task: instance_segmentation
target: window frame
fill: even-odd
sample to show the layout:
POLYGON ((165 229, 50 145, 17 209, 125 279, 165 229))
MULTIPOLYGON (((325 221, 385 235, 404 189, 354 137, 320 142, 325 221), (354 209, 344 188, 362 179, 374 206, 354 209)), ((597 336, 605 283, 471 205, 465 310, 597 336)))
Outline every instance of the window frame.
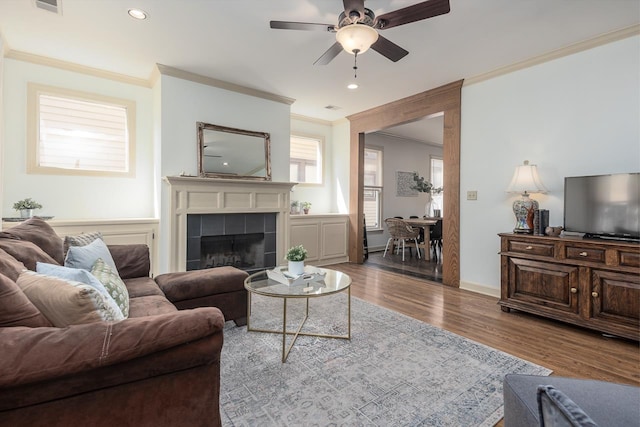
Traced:
POLYGON ((289 160, 289 167, 292 163, 291 152, 291 139, 296 138, 314 140, 318 142, 319 146, 318 152, 320 153, 320 160, 319 158, 320 166, 318 169, 320 173, 320 182, 298 182, 298 185, 303 186, 307 186, 311 187, 316 186, 323 186, 325 182, 325 139, 323 136, 319 135, 308 134, 299 132, 292 132, 290 135, 289 160))
MULTIPOLYGON (((376 151, 380 153, 380 172, 379 170, 380 178, 380 185, 363 185, 363 192, 367 190, 372 190, 378 192, 379 195, 378 200, 378 208, 379 218, 377 219, 378 225, 377 227, 366 224, 366 230, 369 232, 380 231, 384 231, 383 221, 384 217, 383 209, 384 203, 383 204, 384 192, 384 152, 383 147, 373 146, 365 146, 364 149, 367 150, 376 151)), ((364 206, 364 194, 363 196, 363 208, 364 206)), ((364 211, 363 214, 364 217, 364 211)))
MULTIPOLYGON (((433 161, 438 159, 442 164, 442 187, 444 184, 444 165, 443 156, 431 155, 430 157, 429 166, 430 170, 429 172, 430 178, 430 182, 435 182, 434 176, 434 172, 433 161)), ((438 205, 438 209, 440 209, 442 216, 444 213, 444 188, 443 191, 437 194, 432 194, 432 198, 438 205)))
POLYGON ((136 101, 126 99, 106 96, 98 94, 39 84, 29 82, 27 90, 27 160, 26 170, 27 174, 39 174, 73 176, 127 177, 135 177, 136 165, 135 151, 136 139, 136 101), (39 123, 40 111, 40 95, 48 95, 63 98, 75 99, 89 102, 113 105, 123 107, 126 111, 128 139, 127 155, 128 159, 128 170, 122 172, 118 171, 86 170, 58 168, 40 165, 40 128, 39 123))

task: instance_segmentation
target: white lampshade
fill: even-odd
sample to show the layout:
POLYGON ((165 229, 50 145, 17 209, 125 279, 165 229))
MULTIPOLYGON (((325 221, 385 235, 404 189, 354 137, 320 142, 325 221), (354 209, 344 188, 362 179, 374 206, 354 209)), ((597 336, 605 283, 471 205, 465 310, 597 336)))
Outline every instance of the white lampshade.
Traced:
POLYGON ((528 161, 525 160, 523 165, 517 166, 512 179, 506 191, 508 192, 523 193, 546 193, 547 189, 542 183, 538 174, 536 165, 530 165, 528 161))
POLYGON ((366 25, 354 23, 343 27, 338 30, 336 34, 336 39, 342 46, 344 50, 351 54, 355 54, 356 49, 359 55, 360 54, 364 53, 370 48, 372 44, 376 42, 378 38, 378 34, 375 29, 366 25))

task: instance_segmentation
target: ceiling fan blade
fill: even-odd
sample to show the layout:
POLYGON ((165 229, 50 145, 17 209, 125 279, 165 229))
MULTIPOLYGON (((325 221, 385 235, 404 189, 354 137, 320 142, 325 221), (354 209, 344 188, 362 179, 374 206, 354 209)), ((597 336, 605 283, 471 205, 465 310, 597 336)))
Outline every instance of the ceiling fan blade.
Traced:
POLYGON ((430 0, 420 3, 390 12, 377 17, 375 21, 374 27, 378 29, 384 29, 406 24, 448 13, 450 10, 449 0, 430 0))
POLYGON ((315 61, 313 65, 326 65, 334 59, 343 49, 342 45, 336 41, 322 56, 315 61))
POLYGON ((364 17, 364 0, 343 0, 344 9, 345 13, 346 16, 350 16, 350 12, 355 11, 356 11, 360 14, 360 18, 364 17))
POLYGON ((336 32, 335 25, 330 24, 310 23, 295 22, 283 21, 270 21, 270 27, 273 29, 281 29, 296 30, 313 31, 336 32))
POLYGON ((406 56, 409 52, 392 42, 382 36, 379 35, 378 40, 371 46, 371 50, 372 49, 391 60, 391 61, 396 62, 406 56))

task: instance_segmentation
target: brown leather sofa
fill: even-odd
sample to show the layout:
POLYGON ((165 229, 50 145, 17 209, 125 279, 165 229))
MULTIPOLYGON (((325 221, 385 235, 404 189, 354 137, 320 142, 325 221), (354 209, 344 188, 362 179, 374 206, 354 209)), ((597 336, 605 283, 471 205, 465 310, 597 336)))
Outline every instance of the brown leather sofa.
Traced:
POLYGON ((128 245, 108 246, 119 274, 125 283, 130 297, 129 318, 118 322, 97 322, 56 328, 32 305, 15 282, 24 268, 34 270, 37 262, 64 264, 62 240, 43 220, 34 218, 0 233, 0 426, 219 426, 220 355, 223 342, 224 311, 242 325, 246 313, 246 295, 243 284, 246 273, 231 267, 161 275, 155 280, 149 277, 149 251, 145 245, 128 245))

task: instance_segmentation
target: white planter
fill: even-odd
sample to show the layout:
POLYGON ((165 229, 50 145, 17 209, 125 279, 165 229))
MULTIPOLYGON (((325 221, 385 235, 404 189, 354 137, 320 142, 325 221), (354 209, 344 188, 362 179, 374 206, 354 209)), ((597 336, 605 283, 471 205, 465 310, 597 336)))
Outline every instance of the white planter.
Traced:
POLYGON ((22 209, 18 212, 20 212, 20 217, 24 219, 27 219, 32 217, 33 215, 33 209, 22 209))
POLYGON ((288 272, 294 275, 300 275, 304 273, 304 261, 288 261, 288 272))

